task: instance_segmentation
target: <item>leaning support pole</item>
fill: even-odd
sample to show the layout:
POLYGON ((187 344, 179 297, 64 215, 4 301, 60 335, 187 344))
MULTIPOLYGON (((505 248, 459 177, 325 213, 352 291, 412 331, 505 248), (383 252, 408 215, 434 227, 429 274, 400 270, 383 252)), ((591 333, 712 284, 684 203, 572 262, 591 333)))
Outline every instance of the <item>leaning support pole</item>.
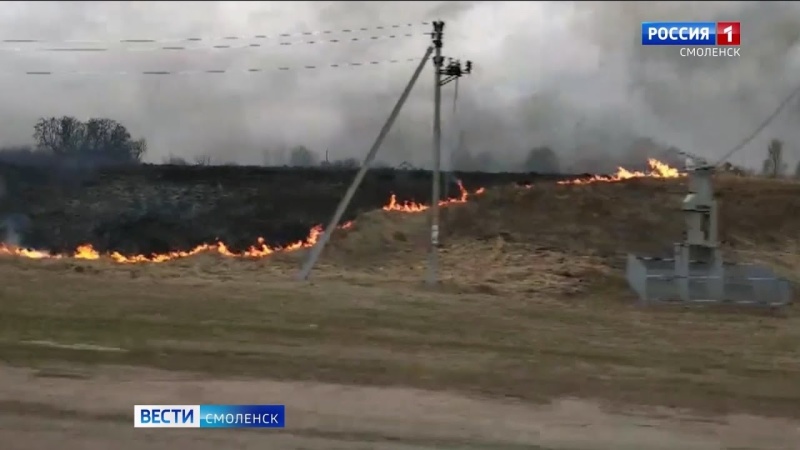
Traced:
POLYGON ((358 188, 383 141, 390 130, 400 111, 433 51, 432 45, 426 51, 408 84, 399 99, 371 148, 362 163, 361 167, 338 206, 333 216, 318 241, 313 247, 299 274, 298 279, 307 280, 309 276, 331 235, 338 225, 352 198, 358 188))

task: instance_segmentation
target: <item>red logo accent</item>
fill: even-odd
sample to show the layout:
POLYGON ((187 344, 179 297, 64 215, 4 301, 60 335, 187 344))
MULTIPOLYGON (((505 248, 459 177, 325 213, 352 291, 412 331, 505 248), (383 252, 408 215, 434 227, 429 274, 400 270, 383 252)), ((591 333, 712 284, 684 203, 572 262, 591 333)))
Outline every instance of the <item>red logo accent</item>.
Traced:
POLYGON ((721 46, 739 46, 741 37, 740 32, 740 22, 717 22, 716 27, 716 45, 721 46))

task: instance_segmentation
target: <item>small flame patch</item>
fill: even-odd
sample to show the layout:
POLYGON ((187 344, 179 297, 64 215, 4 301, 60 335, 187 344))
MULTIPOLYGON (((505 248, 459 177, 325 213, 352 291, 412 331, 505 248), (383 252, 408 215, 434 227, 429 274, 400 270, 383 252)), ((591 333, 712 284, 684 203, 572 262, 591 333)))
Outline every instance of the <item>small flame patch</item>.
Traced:
POLYGON ((663 162, 651 158, 647 160, 650 168, 649 172, 632 171, 619 167, 615 174, 606 176, 600 175, 595 175, 589 178, 560 181, 557 184, 569 184, 576 185, 580 184, 605 183, 612 183, 637 178, 680 178, 686 174, 680 173, 678 169, 674 168, 663 162))

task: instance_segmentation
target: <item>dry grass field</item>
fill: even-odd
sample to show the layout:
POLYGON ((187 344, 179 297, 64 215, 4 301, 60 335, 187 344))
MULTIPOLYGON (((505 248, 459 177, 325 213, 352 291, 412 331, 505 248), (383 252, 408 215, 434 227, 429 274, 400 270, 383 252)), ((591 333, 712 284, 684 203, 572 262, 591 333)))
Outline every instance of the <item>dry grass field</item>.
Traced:
MULTIPOLYGON (((206 254, 161 264, 118 265, 110 261, 0 259, 0 356, 5 364, 0 374, 0 436, 10 449, 61 448, 214 448, 549 449, 798 448, 800 430, 800 315, 795 304, 783 310, 662 307, 647 309, 637 306, 622 277, 625 252, 659 253, 679 239, 683 225, 678 207, 686 188, 681 180, 637 180, 574 186, 549 184, 491 189, 468 203, 444 208, 441 287, 424 287, 426 216, 378 210, 359 217, 352 228, 337 232, 308 284, 292 280, 306 251, 247 261, 206 254), (287 403, 290 427, 279 433, 174 433, 134 430, 130 423, 133 403, 287 403)), ((800 278, 800 183, 720 178, 718 185, 726 258, 766 262, 796 283, 800 278)))

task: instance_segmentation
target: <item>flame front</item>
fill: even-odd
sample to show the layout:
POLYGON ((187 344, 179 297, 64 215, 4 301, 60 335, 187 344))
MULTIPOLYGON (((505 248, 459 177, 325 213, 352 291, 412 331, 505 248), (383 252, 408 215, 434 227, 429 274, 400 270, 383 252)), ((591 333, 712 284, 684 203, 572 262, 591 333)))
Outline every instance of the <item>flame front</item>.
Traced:
POLYGON ((557 184, 588 184, 602 182, 609 183, 618 182, 635 178, 657 178, 661 179, 670 178, 677 178, 685 176, 685 174, 680 173, 678 169, 671 167, 667 164, 651 158, 647 160, 650 168, 649 172, 630 171, 620 166, 614 175, 607 176, 599 175, 595 175, 589 178, 560 181, 557 184))
MULTIPOLYGON (((102 255, 89 244, 79 245, 72 254, 56 254, 46 251, 22 248, 0 243, 0 255, 10 255, 33 259, 54 259, 69 258, 85 260, 97 260, 105 256, 119 264, 159 263, 186 258, 203 253, 216 253, 225 257, 257 259, 267 257, 278 252, 289 252, 311 247, 316 244, 323 231, 322 226, 318 225, 310 230, 306 238, 288 245, 272 247, 268 245, 262 236, 257 239, 256 244, 241 252, 233 252, 221 241, 210 244, 202 244, 190 250, 147 255, 124 255, 118 252, 102 255)), ((617 182, 635 178, 678 178, 686 175, 666 164, 654 159, 648 159, 650 171, 646 173, 619 168, 616 174, 609 176, 596 175, 587 179, 578 179, 558 182, 558 184, 587 184, 599 182, 617 182)), ((398 202, 393 193, 388 202, 382 209, 386 211, 409 213, 418 213, 430 209, 429 205, 413 202, 398 202)), ((457 181, 460 194, 457 198, 446 199, 439 202, 440 207, 467 202, 471 196, 483 194, 486 189, 480 188, 470 194, 459 180, 457 181)), ((340 225, 338 229, 349 229, 355 224, 351 221, 340 225)))
MULTIPOLYGON (((396 196, 392 194, 388 203, 382 209, 385 211, 395 211, 409 213, 415 213, 425 211, 429 209, 429 205, 406 201, 401 203, 397 202, 396 196)), ((471 195, 479 195, 485 192, 485 188, 479 188, 472 194, 467 191, 460 180, 456 180, 460 193, 459 197, 439 201, 439 206, 441 207, 455 204, 466 203, 471 195)))
MULTIPOLYGON (((232 252, 225 243, 220 241, 212 244, 202 244, 190 250, 146 255, 141 254, 133 255, 125 255, 118 252, 112 252, 106 255, 102 255, 89 244, 79 245, 72 254, 53 254, 47 251, 27 249, 0 243, 0 255, 9 255, 22 257, 30 259, 54 259, 69 258, 85 260, 97 260, 104 256, 119 264, 159 263, 186 258, 203 253, 216 253, 225 257, 257 259, 267 257, 278 252, 290 252, 314 246, 323 232, 322 225, 317 225, 310 230, 306 238, 288 245, 272 247, 268 245, 262 236, 257 239, 256 244, 241 252, 232 252)), ((421 212, 427 210, 430 206, 411 202, 398 203, 394 194, 382 210, 409 213, 421 212)), ((466 203, 470 195, 480 195, 486 190, 481 188, 470 194, 463 186, 459 180, 460 197, 440 201, 439 205, 444 206, 461 203, 466 203)), ((349 229, 355 224, 352 220, 339 226, 338 229, 349 229)))

